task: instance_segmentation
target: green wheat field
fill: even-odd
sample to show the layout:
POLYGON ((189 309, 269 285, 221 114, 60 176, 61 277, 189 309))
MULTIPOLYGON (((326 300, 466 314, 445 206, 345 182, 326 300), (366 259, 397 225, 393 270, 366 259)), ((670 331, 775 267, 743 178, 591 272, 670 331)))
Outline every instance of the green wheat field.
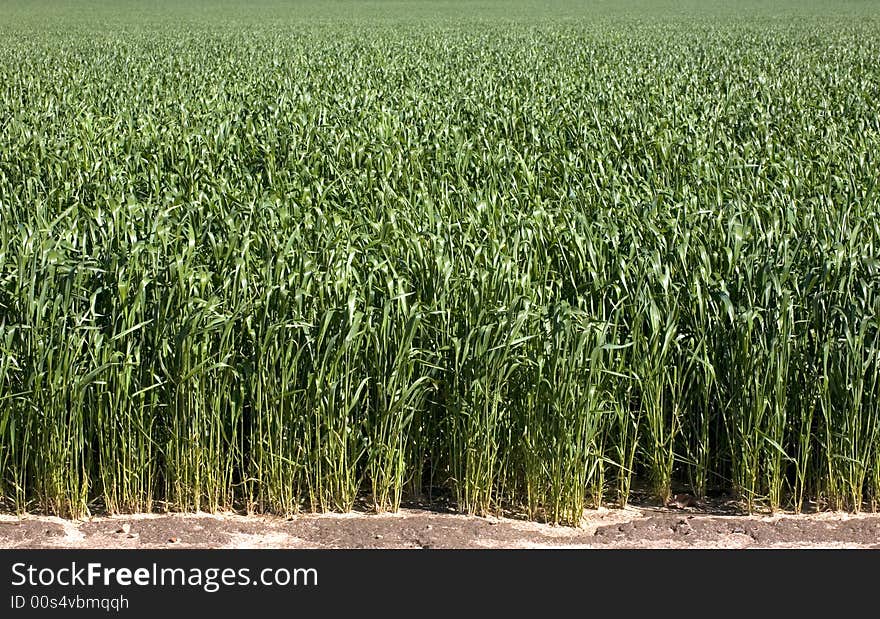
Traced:
POLYGON ((550 522, 577 523, 585 507, 623 504, 641 487, 661 501, 680 489, 701 496, 733 495, 748 509, 878 509, 880 496, 880 1, 752 1, 311 0, 250 2, 4 1, 0 5, 0 510, 79 516, 93 512, 236 510, 285 514, 369 507, 392 511, 411 498, 446 496, 463 512, 482 514, 513 510, 550 522))

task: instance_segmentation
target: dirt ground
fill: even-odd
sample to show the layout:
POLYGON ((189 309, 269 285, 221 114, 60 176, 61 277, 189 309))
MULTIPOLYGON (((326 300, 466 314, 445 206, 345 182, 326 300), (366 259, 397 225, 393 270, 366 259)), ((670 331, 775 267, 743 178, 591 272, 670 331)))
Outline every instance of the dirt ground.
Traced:
POLYGON ((646 507, 586 510, 581 527, 564 527, 499 517, 475 517, 422 509, 405 509, 393 514, 306 514, 290 518, 231 514, 146 514, 91 518, 80 521, 41 516, 0 515, 0 548, 407 548, 867 548, 880 549, 880 514, 858 514, 832 513, 752 515, 694 508, 677 509, 646 507))

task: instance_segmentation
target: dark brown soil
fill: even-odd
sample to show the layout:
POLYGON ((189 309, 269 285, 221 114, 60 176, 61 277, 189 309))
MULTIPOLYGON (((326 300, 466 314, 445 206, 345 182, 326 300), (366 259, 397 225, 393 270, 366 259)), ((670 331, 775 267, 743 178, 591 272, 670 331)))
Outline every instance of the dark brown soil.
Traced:
POLYGON ((233 514, 149 515, 98 517, 80 522, 36 516, 0 516, 0 548, 546 548, 557 547, 594 548, 787 548, 807 547, 880 549, 880 514, 817 513, 805 515, 779 514, 768 516, 710 513, 694 509, 630 508, 587 510, 580 528, 554 526, 505 518, 483 518, 424 510, 404 510, 395 514, 307 514, 288 519, 264 516, 245 516, 233 514))

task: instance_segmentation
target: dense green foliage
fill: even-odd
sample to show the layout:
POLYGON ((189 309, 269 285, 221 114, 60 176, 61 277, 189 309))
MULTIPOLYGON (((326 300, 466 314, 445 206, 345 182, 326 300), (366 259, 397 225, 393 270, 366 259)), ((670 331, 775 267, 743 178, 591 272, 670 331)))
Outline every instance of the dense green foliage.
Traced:
POLYGON ((404 496, 449 490, 462 510, 483 513, 509 504, 553 521, 576 521, 585 504, 627 500, 633 480, 644 480, 661 499, 681 484, 699 493, 733 491, 749 504, 801 508, 807 500, 853 510, 880 503, 880 110, 880 11, 876 2, 851 2, 834 8, 726 3, 686 18, 659 5, 426 2, 272 3, 248 10, 205 2, 150 11, 135 3, 6 4, 0 11, 0 492, 8 507, 78 515, 98 505, 111 511, 166 509, 347 510, 364 496, 378 509, 395 509, 404 496))

